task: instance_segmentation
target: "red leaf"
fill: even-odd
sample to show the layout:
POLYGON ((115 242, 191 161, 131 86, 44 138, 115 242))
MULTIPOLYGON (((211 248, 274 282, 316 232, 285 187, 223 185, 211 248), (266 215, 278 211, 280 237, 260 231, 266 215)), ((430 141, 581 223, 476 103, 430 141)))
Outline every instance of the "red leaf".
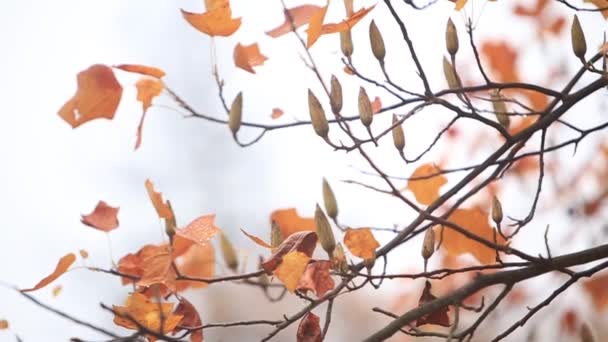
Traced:
MULTIPOLYGON (((427 324, 432 324, 444 326, 449 328, 450 324, 448 314, 449 308, 446 306, 437 310, 418 319, 415 326, 419 326, 427 324)), ((426 280, 425 287, 419 300, 419 307, 437 298, 431 292, 431 283, 426 280)))
POLYGON ((298 232, 291 235, 280 244, 270 258, 261 265, 267 273, 270 274, 279 266, 282 261, 283 256, 292 251, 298 251, 303 253, 312 258, 312 255, 316 246, 318 238, 316 232, 306 231, 308 232, 298 232))
MULTIPOLYGON (((199 314, 195 307, 184 297, 179 297, 180 301, 178 305, 172 315, 184 316, 179 324, 172 332, 176 333, 180 331, 180 326, 184 328, 190 328, 188 329, 199 327, 202 325, 202 322, 199 314)), ((190 337, 192 342, 203 342, 203 329, 198 329, 191 333, 190 337)))
POLYGON ((272 120, 280 118, 282 115, 283 117, 284 111, 282 109, 278 108, 273 108, 271 116, 272 120))
POLYGON ((311 312, 308 312, 302 319, 298 327, 297 334, 297 342, 322 342, 322 332, 320 326, 320 318, 311 312))
POLYGON ((335 284, 330 274, 331 262, 326 260, 320 261, 313 261, 308 264, 298 284, 297 290, 305 293, 309 290, 314 292, 318 297, 322 297, 327 292, 334 288, 335 284))
POLYGON ((103 201, 99 201, 95 208, 93 212, 87 215, 82 215, 81 222, 86 225, 99 230, 106 232, 116 229, 119 225, 119 220, 118 222, 117 216, 119 209, 118 207, 110 207, 107 203, 103 201))

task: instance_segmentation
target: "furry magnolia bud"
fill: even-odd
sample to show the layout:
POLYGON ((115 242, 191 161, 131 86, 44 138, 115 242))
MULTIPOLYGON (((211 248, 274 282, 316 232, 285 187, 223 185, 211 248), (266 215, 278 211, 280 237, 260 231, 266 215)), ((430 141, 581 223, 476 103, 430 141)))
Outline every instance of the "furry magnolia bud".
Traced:
POLYGON ((450 17, 447 22, 446 31, 446 46, 447 50, 451 56, 454 56, 457 52, 459 48, 459 44, 457 32, 456 28, 450 17))
POLYGON ((329 184, 325 178, 323 178, 322 185, 322 190, 324 203, 326 212, 328 216, 335 220, 338 214, 338 208, 336 199, 332 189, 329 184))
POLYGON ((340 31, 340 45, 342 53, 347 57, 350 58, 353 52, 353 45, 351 33, 350 29, 348 30, 340 31))
POLYGON ((222 255, 227 266, 231 270, 236 272, 238 268, 238 263, 239 265, 237 254, 232 244, 226 236, 222 233, 220 233, 220 244, 222 255))
POLYGON ((421 252, 422 257, 426 260, 428 260, 433 254, 435 250, 435 234, 434 229, 431 228, 427 229, 425 233, 422 247, 421 252))
POLYGON ((372 109, 371 102, 364 88, 360 87, 359 91, 358 100, 358 106, 360 118, 361 121, 364 126, 369 127, 373 120, 373 113, 372 109))
POLYGON ((278 225, 274 222, 272 222, 271 229, 271 239, 270 237, 271 244, 271 248, 274 249, 276 248, 283 242, 283 238, 282 233, 278 225))
POLYGON ((375 57, 379 62, 383 63, 386 53, 385 48, 384 41, 380 32, 374 20, 372 20, 369 27, 369 35, 372 51, 375 57))
POLYGON ((319 241, 326 252, 331 257, 335 248, 336 244, 333 232, 330 224, 325 214, 317 203, 315 211, 315 221, 317 234, 319 241))
POLYGON ((175 228, 177 227, 175 215, 172 208, 171 203, 168 199, 167 201, 167 205, 171 213, 171 217, 167 219, 165 219, 165 231, 167 235, 171 240, 175 234, 175 228))
POLYGON ((506 104, 501 95, 497 92, 492 92, 491 97, 492 102, 494 111, 497 119, 500 125, 506 129, 508 129, 510 124, 510 117, 507 112, 506 104))
POLYGON ((574 17, 571 28, 571 36, 572 48, 575 55, 579 58, 584 60, 584 56, 586 52, 587 48, 585 36, 579 21, 577 15, 574 15, 574 17))
POLYGON ((397 124, 398 122, 397 116, 393 113, 392 119, 392 123, 394 126, 391 131, 394 145, 398 151, 403 151, 405 144, 404 133, 403 128, 401 124, 397 124))
POLYGON ((501 202, 499 200, 496 196, 493 196, 492 201, 492 219, 497 225, 500 224, 503 218, 503 214, 501 202))
POLYGON ((341 243, 338 243, 334 249, 334 250, 331 256, 331 261, 333 269, 338 272, 346 273, 348 270, 348 266, 345 254, 344 249, 341 243))
POLYGON ((328 123, 326 118, 325 113, 319 101, 312 91, 309 88, 308 93, 308 99, 309 111, 311 119, 312 124, 316 134, 323 138, 327 138, 329 129, 328 123))
POLYGON ((447 82, 450 89, 455 89, 459 88, 459 86, 456 75, 455 71, 451 63, 450 63, 444 55, 443 62, 443 68, 444 76, 447 82))
POLYGON ((342 88, 340 83, 338 79, 332 74, 331 80, 330 99, 330 103, 333 113, 337 114, 341 111, 343 103, 342 88))
POLYGON ((242 120, 242 109, 243 103, 242 92, 240 91, 233 101, 230 108, 228 125, 232 133, 236 134, 240 128, 242 120))

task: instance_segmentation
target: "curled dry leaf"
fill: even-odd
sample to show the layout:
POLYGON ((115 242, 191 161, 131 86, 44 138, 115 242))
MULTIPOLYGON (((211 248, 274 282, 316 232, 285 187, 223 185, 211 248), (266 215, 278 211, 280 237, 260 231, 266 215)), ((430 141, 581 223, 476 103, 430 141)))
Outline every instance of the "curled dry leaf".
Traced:
POLYGON ((283 239, 285 239, 294 233, 302 231, 316 231, 316 227, 315 223, 314 218, 305 218, 300 216, 295 208, 290 208, 286 209, 282 209, 276 210, 272 213, 270 218, 272 223, 273 222, 278 226, 282 234, 283 239))
POLYGON ((284 285, 292 294, 297 287, 311 257, 304 253, 297 250, 289 252, 283 256, 281 262, 273 273, 284 285))
MULTIPOLYGON (((307 232, 299 232, 291 235, 281 243, 267 261, 263 262, 262 267, 269 275, 280 265, 284 256, 289 253, 295 251, 302 252, 310 258, 312 255, 316 246, 318 238, 316 232, 309 231, 307 232)), ((303 267, 302 271, 304 271, 303 267)))
POLYGON ((273 108, 272 112, 271 117, 273 120, 277 119, 283 116, 284 112, 282 109, 278 108, 273 108))
POLYGON ((238 30, 241 24, 241 18, 232 18, 232 12, 230 6, 229 1, 224 1, 223 3, 215 5, 205 13, 199 14, 181 10, 182 15, 187 22, 199 31, 210 36, 222 36, 226 37, 231 35, 238 30))
POLYGON ((417 168, 409 178, 413 178, 408 181, 407 188, 412 192, 419 203, 426 205, 432 204, 439 196, 439 191, 442 186, 447 183, 447 179, 444 175, 439 175, 440 170, 432 163, 426 163, 417 168))
POLYGON ((160 95, 164 87, 163 83, 159 79, 143 78, 136 82, 137 96, 137 100, 142 102, 143 111, 137 130, 135 149, 139 148, 141 144, 142 137, 143 125, 146 115, 147 109, 152 105, 152 101, 155 97, 160 95))
POLYGON ((134 64, 121 64, 119 65, 114 65, 114 67, 124 71, 136 73, 157 78, 163 78, 166 74, 164 71, 158 68, 149 66, 134 64))
POLYGON ((266 34, 274 38, 276 38, 286 34, 292 31, 292 22, 295 29, 296 29, 306 24, 308 24, 312 16, 323 7, 312 5, 302 5, 288 9, 285 15, 285 19, 283 23, 277 27, 271 30, 266 32, 266 34))
POLYGON ((326 13, 327 13, 327 9, 329 5, 329 1, 328 0, 326 6, 322 7, 313 14, 310 19, 308 28, 307 33, 307 47, 310 48, 318 39, 322 33, 322 28, 326 13))
POLYGON ((373 5, 367 8, 362 8, 356 12, 355 12, 346 19, 338 23, 331 23, 323 25, 322 30, 322 34, 326 34, 342 32, 351 29, 364 17, 375 8, 376 5, 373 5))
POLYGON ((171 247, 166 244, 159 246, 153 246, 144 253, 143 252, 141 262, 138 266, 141 270, 141 276, 136 285, 144 287, 150 287, 154 285, 162 285, 166 288, 172 291, 175 290, 176 274, 172 266, 173 258, 171 247))
POLYGON ((309 312, 304 316, 300 322, 297 332, 297 342, 322 342, 323 339, 320 324, 320 318, 311 312, 309 312))
POLYGON ((154 190, 154 185, 148 178, 145 182, 145 186, 149 197, 157 213, 160 218, 170 219, 173 217, 173 213, 167 202, 162 200, 162 194, 154 190))
POLYGON ((305 293, 310 290, 314 292, 319 298, 324 296, 326 292, 330 291, 334 288, 335 284, 330 274, 330 270, 332 266, 332 262, 325 260, 313 261, 308 264, 303 274, 298 283, 297 290, 305 293))
MULTIPOLYGON (((190 329, 202 326, 202 322, 199 314, 195 307, 184 297, 179 298, 180 301, 173 314, 184 316, 179 324, 173 331, 173 333, 177 333, 183 328, 190 329)), ((192 342, 203 342, 203 329, 197 329, 190 334, 190 338, 192 342)))
POLYGON ((258 44, 256 43, 249 45, 243 45, 239 42, 234 49, 233 57, 235 65, 240 68, 251 73, 255 74, 254 66, 258 66, 263 65, 266 60, 268 59, 265 55, 261 54, 258 44))
MULTIPOLYGON (((450 325, 448 314, 449 308, 446 306, 426 315, 423 316, 417 320, 416 325, 417 326, 428 324, 440 325, 442 326, 449 327, 450 325)), ((431 284, 427 279, 424 289, 420 298, 418 306, 421 306, 437 298, 431 292, 431 284)))
MULTIPOLYGON (((439 238, 442 242, 441 247, 445 250, 448 255, 456 256, 468 253, 470 253, 482 264, 489 264, 494 263, 496 256, 495 250, 472 239, 471 239, 445 225, 443 231, 439 230, 436 231, 437 236, 444 235, 439 238)), ((489 223, 489 215, 480 208, 474 208, 470 209, 457 209, 449 215, 448 221, 461 227, 470 233, 475 235, 492 243, 494 242, 494 234, 493 229, 489 223)), ((505 241, 500 234, 496 234, 496 243, 499 245, 504 245, 505 241)))
POLYGON ((375 251, 380 245, 375 238, 369 228, 360 228, 356 229, 348 228, 345 234, 344 239, 344 243, 349 250, 352 254, 363 259, 372 259, 375 255, 375 251))
MULTIPOLYGON (((161 331, 161 320, 162 322, 162 331, 167 332, 174 330, 184 316, 173 313, 173 309, 174 303, 158 303, 150 301, 146 296, 138 292, 134 292, 128 297, 124 306, 113 306, 113 310, 115 314, 114 323, 127 329, 138 330, 139 328, 135 322, 136 322, 152 331, 158 332, 161 331)), ((157 340, 152 336, 147 336, 150 341, 157 340)))
POLYGON ((243 229, 240 230, 249 238, 257 244, 265 248, 272 248, 272 246, 260 238, 248 233, 243 229))
POLYGON ((63 105, 58 114, 62 119, 75 128, 89 121, 100 118, 113 119, 119 104, 122 94, 122 87, 118 82, 111 68, 105 65, 100 64, 96 64, 77 74, 77 82, 78 86, 75 95, 63 105))
POLYGON ((21 292, 28 292, 35 291, 46 286, 55 280, 68 271, 69 267, 75 262, 76 258, 75 253, 69 253, 61 258, 57 264, 55 270, 51 274, 44 278, 33 287, 28 289, 21 290, 21 292))
POLYGON ((190 240, 200 245, 207 245, 211 239, 221 230, 214 224, 215 214, 210 214, 201 216, 194 220, 185 227, 175 229, 177 235, 190 240))
POLYGON ((118 222, 117 216, 119 209, 118 207, 113 207, 109 205, 103 201, 99 201, 92 213, 86 215, 82 215, 81 222, 86 225, 99 230, 106 232, 116 229, 119 225, 119 220, 118 222))

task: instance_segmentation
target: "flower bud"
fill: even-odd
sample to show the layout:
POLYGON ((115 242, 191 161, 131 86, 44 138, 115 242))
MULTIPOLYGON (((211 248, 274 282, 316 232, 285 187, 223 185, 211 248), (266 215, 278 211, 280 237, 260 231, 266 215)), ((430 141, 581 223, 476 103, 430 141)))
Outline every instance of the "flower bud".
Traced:
POLYGON ((491 97, 493 107, 497 120, 502 127, 508 130, 510 123, 510 118, 507 112, 506 104, 498 92, 492 92, 491 97))
POLYGON ((358 100, 358 106, 361 123, 368 128, 371 124, 373 119, 373 113, 370 100, 364 88, 360 87, 359 91, 358 100))
POLYGON ((394 126, 391 131, 394 145, 399 151, 403 151, 403 149, 405 145, 404 133, 403 128, 401 124, 396 125, 397 124, 399 120, 397 118, 395 114, 394 113, 392 119, 392 123, 394 126))
POLYGON ((318 239, 322 246, 325 251, 331 256, 335 248, 336 244, 333 232, 330 224, 325 214, 317 204, 315 211, 315 222, 318 239))
POLYGON ((450 17, 447 22, 446 31, 446 46, 447 50, 451 56, 454 56, 457 52, 459 48, 459 42, 456 28, 450 17))
POLYGON ((167 235, 170 239, 172 239, 176 232, 175 233, 175 228, 177 227, 175 215, 172 208, 171 203, 168 199, 167 201, 167 205, 171 213, 171 217, 167 219, 163 220, 165 221, 165 231, 167 235))
POLYGON ((323 198, 325 206, 326 211, 328 216, 335 220, 337 216, 338 212, 338 208, 336 199, 332 189, 329 184, 325 178, 323 178, 322 186, 323 198))
POLYGON ((503 214, 501 202, 499 200, 496 196, 493 196, 492 201, 492 219, 496 224, 500 224, 503 218, 503 214))
POLYGON ((444 55, 443 62, 443 68, 444 76, 447 82, 450 89, 455 89, 459 88, 459 86, 454 68, 444 55))
POLYGON ((312 124, 316 134, 323 138, 327 138, 329 128, 325 113, 319 101, 312 91, 309 88, 308 93, 308 99, 309 111, 311 119, 312 124))
POLYGON ((369 35, 372 51, 375 57, 379 62, 383 63, 386 54, 384 42, 381 34, 377 26, 373 20, 372 20, 369 27, 369 35))
POLYGON ((578 58, 583 59, 587 49, 586 41, 585 36, 579 21, 577 15, 574 15, 574 17, 571 28, 571 36, 572 48, 574 53, 578 58))
POLYGON ((581 342, 595 342, 596 340, 593 335, 591 329, 587 323, 583 323, 581 326, 579 334, 581 342))
POLYGON ((433 254, 435 250, 435 233, 433 229, 432 228, 428 228, 425 233, 421 253, 422 257, 426 260, 428 260, 433 254))
POLYGON ((272 222, 271 229, 271 239, 270 237, 271 244, 271 248, 274 249, 278 247, 283 241, 283 238, 282 233, 279 226, 274 222, 272 222))
POLYGON ((344 249, 341 243, 337 243, 336 247, 335 247, 331 257, 332 266, 334 270, 338 272, 345 273, 348 271, 348 267, 345 254, 344 249))
POLYGON ((229 269, 236 272, 238 268, 238 263, 239 265, 237 254, 232 244, 226 236, 222 233, 220 233, 220 245, 223 257, 226 264, 229 269))
POLYGON ((337 114, 341 111, 343 103, 342 90, 341 84, 337 78, 333 74, 331 78, 330 103, 333 113, 337 114))
POLYGON ((242 108, 243 104, 242 93, 240 91, 233 101, 230 108, 228 125, 232 133, 236 134, 240 128, 242 120, 242 108))
POLYGON ((340 45, 342 53, 347 57, 350 58, 353 52, 353 45, 351 33, 350 28, 349 30, 345 30, 340 32, 340 45))

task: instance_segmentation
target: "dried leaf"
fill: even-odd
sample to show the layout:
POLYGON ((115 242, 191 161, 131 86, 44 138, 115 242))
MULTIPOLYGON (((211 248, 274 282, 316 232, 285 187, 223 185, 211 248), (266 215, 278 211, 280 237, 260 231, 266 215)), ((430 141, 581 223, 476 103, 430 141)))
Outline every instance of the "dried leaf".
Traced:
POLYGON ((20 292, 28 292, 35 291, 46 286, 55 280, 68 271, 69 267, 75 262, 76 258, 75 253, 69 253, 61 258, 57 264, 55 270, 49 275, 36 284, 35 286, 29 289, 24 289, 20 292))
POLYGON ((122 87, 118 82, 111 68, 105 65, 97 64, 77 74, 77 80, 78 86, 75 95, 63 105, 58 114, 62 119, 75 128, 89 121, 100 118, 113 119, 122 95, 122 87))
POLYGON ((380 245, 375 238, 369 228, 360 228, 356 229, 348 228, 346 231, 344 238, 344 244, 349 250, 352 254, 363 259, 372 259, 375 255, 375 251, 380 245))
MULTIPOLYGON (((173 314, 173 303, 156 303, 151 301, 144 295, 135 291, 127 298, 125 306, 113 306, 113 311, 115 312, 114 323, 128 329, 139 330, 136 322, 152 331, 157 332, 161 330, 161 321, 163 322, 162 327, 162 331, 167 332, 172 331, 179 324, 183 317, 182 315, 173 314)), ((155 338, 148 336, 149 340, 155 340, 155 338)))
POLYGON ((149 197, 160 218, 170 219, 173 217, 173 213, 166 201, 163 201, 161 193, 155 191, 153 183, 148 179, 145 182, 145 186, 149 197))
POLYGON ((456 11, 460 11, 466 4, 469 1, 467 0, 456 0, 455 9, 456 11))
POLYGON ((124 71, 136 73, 157 78, 163 78, 166 74, 164 71, 158 68, 154 67, 134 64, 121 64, 119 65, 114 65, 114 67, 120 69, 124 71))
POLYGON ((241 230, 243 233, 244 234, 257 244, 265 248, 272 248, 272 246, 260 238, 250 234, 244 230, 242 228, 241 230))
POLYGON ((382 108, 382 104, 381 100, 377 95, 372 102, 371 105, 373 115, 374 114, 378 113, 382 108))
POLYGON ((310 48, 318 39, 321 36, 323 23, 329 4, 329 0, 326 5, 314 13, 310 19, 308 28, 307 33, 307 48, 310 48))
MULTIPOLYGON (((312 255, 316 246, 318 238, 316 232, 312 232, 298 232, 291 235, 280 244, 268 260, 261 264, 262 266, 267 273, 270 274, 277 268, 286 254, 295 251, 302 252, 310 258, 312 255)), ((302 272, 305 271, 303 267, 302 272)))
MULTIPOLYGON (((180 301, 173 314, 184 316, 178 326, 174 329, 173 333, 179 332, 181 327, 188 329, 199 327, 202 325, 202 322, 199 314, 195 307, 184 297, 179 297, 180 301)), ((192 342, 203 342, 203 329, 197 329, 190 334, 190 338, 192 342)))
POLYGON ((0 330, 5 330, 9 328, 9 324, 7 320, 5 319, 1 319, 0 322, 0 330))
POLYGON ((142 272, 141 277, 136 283, 138 286, 149 287, 156 285, 162 285, 171 290, 175 290, 176 274, 172 266, 173 258, 171 247, 166 244, 159 246, 155 246, 147 251, 148 253, 142 255, 141 263, 138 265, 142 272))
MULTIPOLYGON (((449 308, 446 306, 437 310, 418 319, 415 326, 419 326, 427 324, 442 325, 440 326, 450 327, 448 312, 449 308)), ((419 300, 419 307, 437 298, 431 292, 431 283, 426 280, 424 289, 421 296, 419 300)))
POLYGON ((205 0, 205 6, 207 11, 211 11, 223 5, 229 1, 227 0, 205 0))
POLYGON ((320 261, 313 261, 308 264, 298 284, 297 289, 299 291, 305 293, 310 290, 314 292, 319 298, 324 296, 326 292, 330 291, 334 288, 335 284, 330 274, 332 263, 326 260, 320 261))
POLYGON ((302 231, 316 231, 316 227, 315 223, 314 218, 304 218, 300 216, 295 208, 290 208, 286 209, 282 209, 276 210, 272 213, 270 218, 272 223, 273 222, 278 226, 282 234, 282 237, 285 239, 294 233, 302 231))
POLYGON ((157 79, 147 78, 142 78, 136 82, 137 94, 137 100, 142 102, 143 111, 146 112, 149 107, 151 106, 153 98, 161 94, 164 87, 163 82, 157 79))
POLYGON ((339 23, 331 23, 323 25, 322 30, 322 34, 327 34, 341 32, 351 29, 365 16, 374 9, 376 5, 373 5, 368 8, 362 8, 348 17, 348 18, 339 23))
POLYGON ((608 284, 608 273, 604 273, 595 275, 588 279, 583 282, 583 286, 587 293, 590 295, 595 308, 599 312, 605 310, 608 306, 608 291, 606 291, 608 284))
MULTIPOLYGON (((467 253, 471 253, 481 264, 489 264, 494 263, 496 255, 495 250, 465 236, 445 225, 443 232, 436 231, 437 236, 443 234, 442 238, 437 238, 442 240, 441 248, 445 250, 448 255, 456 256, 467 253)), ((494 242, 494 234, 493 229, 489 223, 489 215, 480 208, 473 208, 471 209, 457 209, 449 215, 448 221, 461 227, 470 233, 491 242, 494 242)), ((496 234, 496 243, 500 245, 504 245, 505 241, 499 234, 496 234)))
POLYGON ((119 222, 117 218, 119 207, 110 207, 107 203, 103 201, 99 201, 95 208, 93 212, 87 215, 82 215, 81 222, 86 225, 99 230, 106 232, 108 232, 115 229, 119 226, 119 222))
POLYGON ((288 253, 283 256, 281 262, 273 272, 276 277, 281 280, 281 281, 289 291, 293 293, 297 287, 311 257, 305 253, 295 250, 288 253))
POLYGON ((251 73, 255 74, 254 66, 258 66, 263 65, 266 60, 268 59, 265 55, 261 54, 258 44, 256 43, 249 45, 243 45, 239 43, 234 48, 233 58, 235 65, 240 68, 251 73))
POLYGON ((321 329, 320 324, 320 318, 311 312, 308 312, 302 319, 298 327, 297 334, 297 342, 322 342, 323 338, 321 329))
POLYGON ((232 13, 229 2, 225 1, 224 3, 220 4, 204 13, 200 14, 188 12, 182 9, 181 12, 185 20, 191 25, 199 31, 210 36, 222 36, 226 37, 231 35, 238 30, 241 24, 241 18, 232 19, 232 13))
POLYGON ((292 31, 292 21, 294 27, 296 29, 308 23, 313 15, 322 8, 320 6, 310 5, 303 5, 288 9, 285 18, 284 22, 279 26, 271 30, 266 32, 266 34, 274 38, 276 38, 286 34, 292 31))
POLYGON ((446 177, 442 175, 437 175, 440 170, 432 163, 427 163, 418 167, 410 177, 411 178, 408 182, 407 187, 414 195, 416 199, 420 204, 429 205, 433 203, 439 196, 439 191, 442 186, 447 183, 446 177), (434 174, 436 176, 429 177, 434 174))
POLYGON ((272 112, 271 117, 273 120, 277 119, 283 116, 284 112, 282 109, 278 108, 273 108, 272 112))
MULTIPOLYGON (((186 253, 176 260, 177 267, 181 274, 189 277, 198 278, 210 278, 214 276, 215 268, 215 252, 212 244, 209 243, 205 245, 193 245, 186 253)), ((176 287, 177 291, 182 291, 188 288, 202 288, 207 286, 207 283, 198 281, 177 280, 176 287)))
POLYGON ((200 245, 207 245, 212 237, 216 235, 221 230, 214 224, 215 214, 201 216, 194 220, 185 227, 175 229, 177 235, 190 240, 200 245))

